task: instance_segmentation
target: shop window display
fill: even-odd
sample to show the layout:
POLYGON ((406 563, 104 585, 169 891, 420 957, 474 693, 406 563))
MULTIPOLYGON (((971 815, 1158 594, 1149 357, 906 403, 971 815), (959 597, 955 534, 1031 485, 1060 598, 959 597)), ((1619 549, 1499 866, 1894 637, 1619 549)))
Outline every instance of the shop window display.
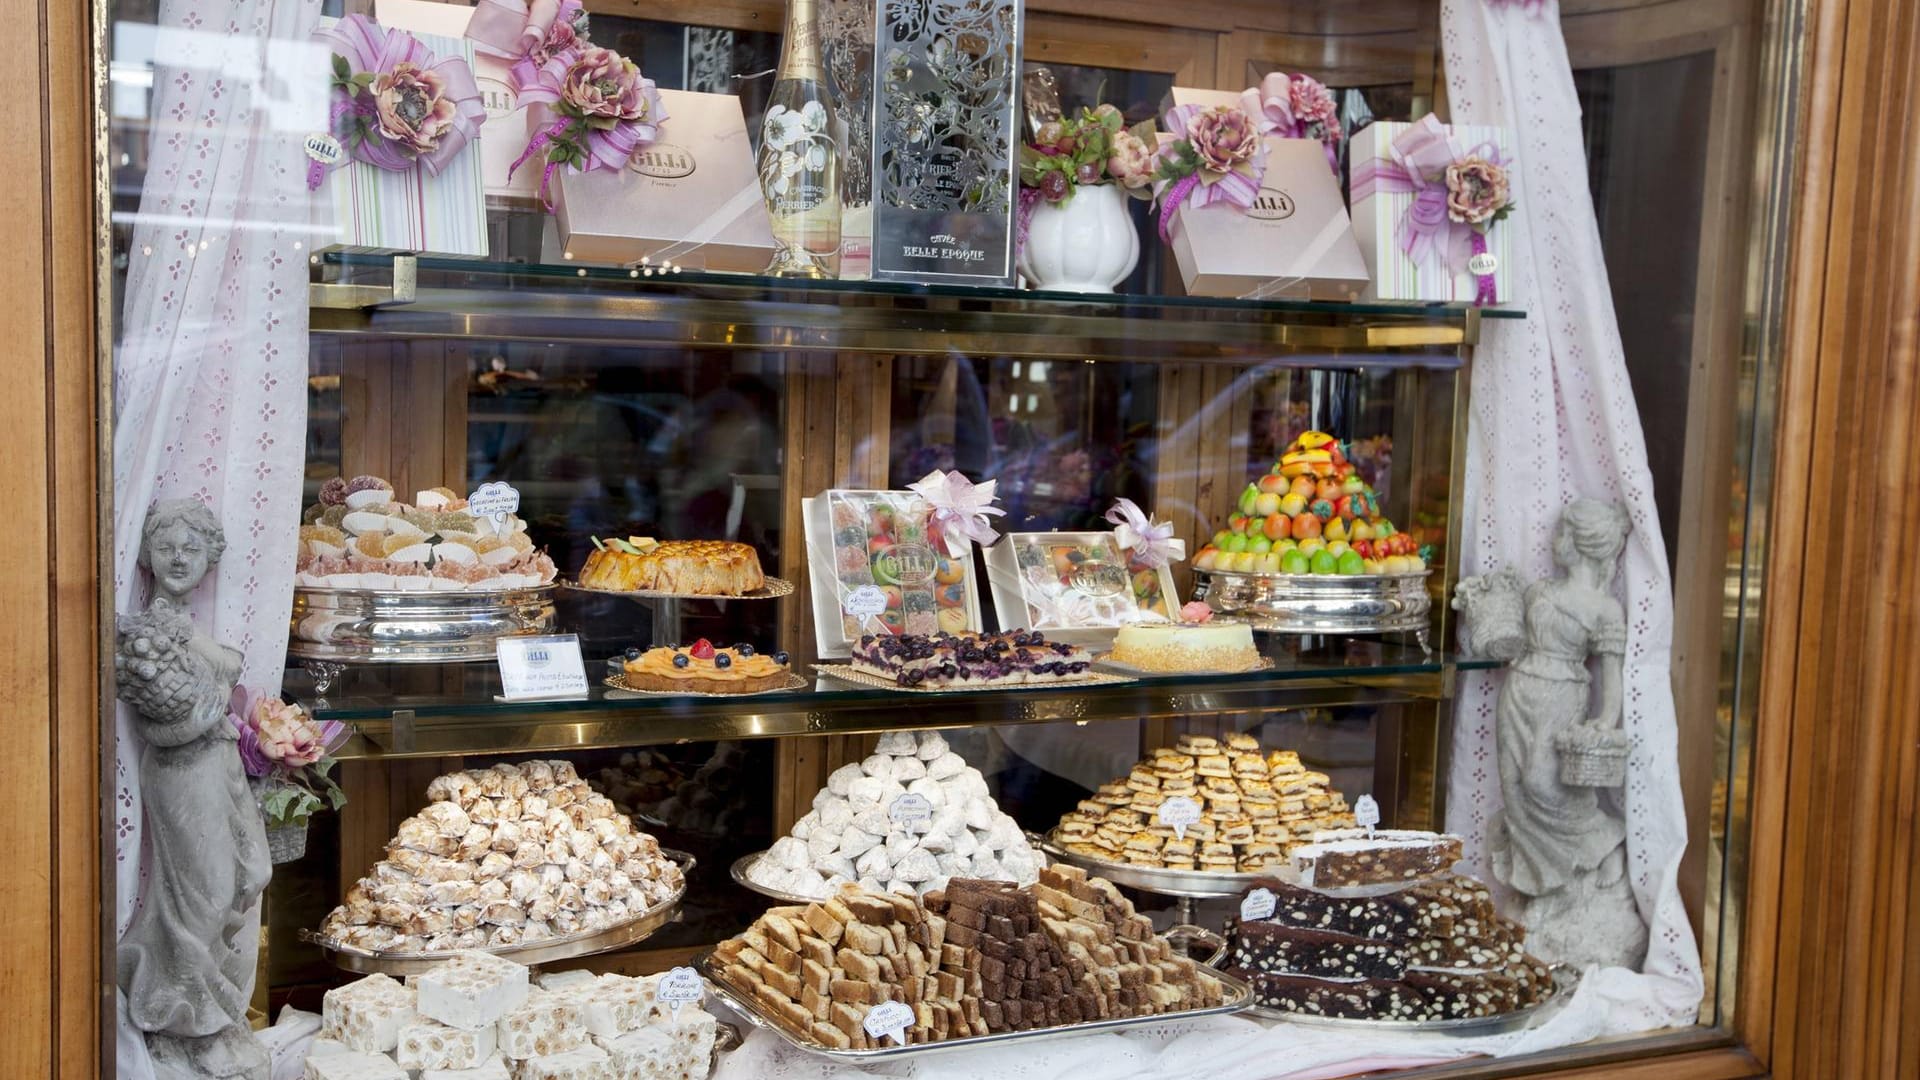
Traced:
MULTIPOLYGON (((119 1076, 374 1077, 749 1077, 883 1061, 923 1078, 1022 1064, 1038 1076, 1132 1064, 1145 1075, 1322 1076, 1493 1057, 1563 1063, 1717 1029, 1740 942, 1723 928, 1742 900, 1721 818, 1739 782, 1732 702, 1670 672, 1670 650, 1720 628, 1674 568, 1702 569, 1697 461, 1733 460, 1737 413, 1704 415, 1705 386, 1665 399, 1658 351, 1694 334, 1622 325, 1660 304, 1607 286, 1620 220, 1671 213, 1698 228, 1697 195, 1634 208, 1632 92, 1658 74, 1571 69, 1548 4, 1436 4, 1403 26, 1328 8, 1315 33, 1116 22, 991 0, 971 5, 792 3, 710 15, 484 0, 469 12, 377 3, 320 26, 317 6, 265 7, 218 29, 196 11, 114 11, 115 586, 123 709, 113 764, 119 1076), (178 652, 198 715, 255 797, 188 809, 146 759, 164 755, 165 667, 178 652), (205 906, 231 956, 180 955, 153 945, 178 880, 217 864, 232 887, 205 906), (619 264, 574 256, 582 175, 647 211, 629 227, 652 254, 619 264), (219 818, 243 848, 289 824, 287 777, 311 778, 298 854, 265 862, 212 843, 178 856, 183 818, 219 818), (232 543, 199 583, 155 564, 167 521, 209 519, 232 543), (765 232, 766 273, 737 272, 719 248, 765 232), (577 665, 588 688, 543 696, 515 687, 577 665), (1579 105, 1621 110, 1582 130, 1579 105), (223 61, 241 43, 274 63, 223 61)), ((1691 311, 1721 302, 1675 265, 1691 311)))

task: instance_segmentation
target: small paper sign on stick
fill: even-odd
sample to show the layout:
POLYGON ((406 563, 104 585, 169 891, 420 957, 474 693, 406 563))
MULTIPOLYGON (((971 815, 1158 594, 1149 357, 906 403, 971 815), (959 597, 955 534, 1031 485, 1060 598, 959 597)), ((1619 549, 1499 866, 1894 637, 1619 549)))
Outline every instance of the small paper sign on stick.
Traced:
POLYGON ((1160 824, 1172 828, 1179 839, 1184 840, 1186 829, 1201 819, 1201 806, 1192 799, 1185 796, 1173 796, 1163 800, 1158 809, 1158 820, 1160 824))
POLYGON ((678 1026, 681 1009, 688 1004, 698 1004, 704 999, 704 986, 697 972, 693 968, 681 966, 670 969, 661 979, 656 991, 657 999, 669 1007, 673 1025, 678 1026))
POLYGON ((468 497, 468 511, 472 516, 489 518, 497 524, 504 524, 508 516, 517 512, 520 504, 520 493, 512 486, 503 482, 489 482, 482 485, 468 497))
POLYGON ((902 1002, 882 1002, 871 1008, 863 1018, 863 1027, 869 1037, 877 1040, 884 1037, 891 1038, 899 1045, 907 1045, 906 1029, 915 1022, 914 1010, 902 1002))
POLYGON ((894 799, 889 808, 890 821, 909 826, 916 824, 929 822, 933 814, 932 804, 925 795, 915 792, 909 792, 894 799))
POLYGON ((1380 820, 1380 811, 1376 800, 1370 795, 1361 795, 1355 802, 1353 811, 1356 822, 1367 829, 1371 834, 1380 820))
POLYGON ((864 584, 855 588, 845 596, 842 606, 846 613, 863 619, 878 617, 888 608, 888 597, 877 585, 864 584))
POLYGON ((1242 900, 1240 910, 1240 917, 1242 921, 1252 922, 1270 919, 1276 913, 1277 903, 1275 894, 1267 888, 1256 888, 1248 893, 1242 900))

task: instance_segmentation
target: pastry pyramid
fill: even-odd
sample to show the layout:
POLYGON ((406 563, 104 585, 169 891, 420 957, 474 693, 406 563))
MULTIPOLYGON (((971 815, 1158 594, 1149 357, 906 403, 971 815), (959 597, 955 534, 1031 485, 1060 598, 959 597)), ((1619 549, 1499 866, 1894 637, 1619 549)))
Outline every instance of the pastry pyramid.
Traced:
POLYGON ((984 777, 950 749, 938 732, 891 732, 881 736, 876 753, 861 762, 836 769, 814 800, 813 809, 748 870, 748 880, 779 892, 825 900, 842 884, 855 883, 868 892, 918 894, 945 887, 949 878, 962 877, 1032 883, 1040 863, 1019 826, 994 803, 984 777))
POLYGON ((1425 560, 1411 536, 1401 532, 1383 515, 1376 495, 1332 436, 1316 431, 1300 433, 1268 473, 1246 487, 1226 528, 1217 532, 1192 560, 1195 569, 1239 573, 1335 574, 1411 574, 1425 571, 1425 560))
POLYGON ((334 942, 376 952, 414 953, 511 946, 614 927, 672 898, 685 887, 682 870, 604 796, 593 792, 566 761, 534 761, 438 776, 428 787, 429 805, 400 824, 384 858, 347 893, 345 901, 322 922, 322 936, 334 942))
POLYGON ((1127 776, 1106 785, 1063 817, 1050 838, 1067 851, 1113 862, 1172 869, 1228 873, 1257 871, 1279 866, 1291 847, 1307 841, 1317 830, 1348 828, 1355 823, 1342 794, 1331 789, 1326 774, 1305 770, 1296 752, 1276 750, 1266 754, 1254 737, 1240 733, 1222 739, 1192 734, 1180 736, 1175 748, 1158 750, 1138 763, 1127 776), (1185 828, 1184 837, 1158 819, 1163 801, 1184 796, 1200 805, 1198 820, 1185 828))
POLYGON ((548 585, 557 574, 550 557, 533 546, 524 520, 510 513, 501 520, 470 512, 467 501, 445 486, 416 493, 413 505, 397 501, 392 485, 379 477, 361 476, 349 480, 336 476, 321 487, 318 501, 304 511, 299 537, 296 583, 307 587, 415 591, 499 590, 548 585))

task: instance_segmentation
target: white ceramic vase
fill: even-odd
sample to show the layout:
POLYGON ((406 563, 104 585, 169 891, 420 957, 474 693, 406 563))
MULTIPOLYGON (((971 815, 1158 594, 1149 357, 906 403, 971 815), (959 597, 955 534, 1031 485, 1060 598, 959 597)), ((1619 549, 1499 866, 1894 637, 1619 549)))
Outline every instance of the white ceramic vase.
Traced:
POLYGON ((1031 213, 1026 240, 1017 257, 1017 268, 1033 289, 1108 293, 1131 273, 1139 257, 1140 241, 1128 209, 1126 192, 1116 184, 1079 187, 1062 205, 1040 200, 1031 213))

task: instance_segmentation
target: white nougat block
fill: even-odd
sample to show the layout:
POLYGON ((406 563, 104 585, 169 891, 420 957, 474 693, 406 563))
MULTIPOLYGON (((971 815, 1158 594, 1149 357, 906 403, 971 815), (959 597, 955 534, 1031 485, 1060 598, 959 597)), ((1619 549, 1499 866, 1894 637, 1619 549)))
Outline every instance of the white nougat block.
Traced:
POLYGON ((502 1017, 498 1024, 498 1047, 506 1057, 521 1060, 555 1054, 582 1046, 589 1038, 578 1005, 568 997, 535 990, 520 1007, 502 1017))
POLYGON ((332 1038, 318 1037, 308 1047, 307 1057, 316 1057, 347 1052, 351 1052, 351 1048, 332 1038))
POLYGON ((692 1063, 704 1065, 711 1057, 718 1035, 718 1022, 713 1015, 696 1006, 689 1005, 682 1008, 676 1026, 670 1025, 667 1029, 688 1052, 692 1063))
POLYGON ((417 977, 413 982, 418 992, 418 1011, 424 1016, 451 1027, 470 1030, 490 1027, 525 1001, 529 993, 528 968, 486 953, 467 951, 417 977))
POLYGON ((614 1074, 619 1077, 652 1078, 671 1076, 684 1066, 689 1056, 687 1048, 676 1039, 673 1032, 663 1027, 646 1027, 611 1038, 597 1038, 595 1043, 607 1053, 614 1074))
POLYGON ((645 1025, 654 1012, 655 996, 652 985, 640 979, 611 974, 599 978, 590 986, 572 987, 561 994, 579 1007, 583 1024, 591 1036, 612 1037, 645 1025))
POLYGON ((429 1020, 408 1026, 401 1031, 395 1059, 406 1069, 471 1069, 479 1066, 495 1054, 496 1030, 492 1025, 476 1029, 462 1029, 429 1020))
POLYGON ((466 1069, 424 1069, 419 1075, 419 1080, 513 1080, 505 1059, 500 1054, 495 1054, 477 1067, 466 1069))
POLYGON ((626 1080, 613 1071, 608 1054, 598 1046, 588 1044, 557 1053, 537 1056, 520 1063, 517 1080, 617 1080, 626 1080))
POLYGON ((534 976, 534 982, 539 988, 549 991, 562 991, 575 989, 584 986, 593 986, 598 980, 599 976, 583 968, 558 972, 543 972, 534 976))
POLYGON ((303 1080, 408 1080, 408 1074, 384 1054, 349 1050, 342 1052, 306 1058, 303 1080))
POLYGON ((374 974, 350 984, 327 991, 323 1000, 321 1037, 336 1040, 353 1050, 371 1053, 391 1053, 397 1045, 400 1031, 418 1019, 415 991, 383 974, 374 974))

